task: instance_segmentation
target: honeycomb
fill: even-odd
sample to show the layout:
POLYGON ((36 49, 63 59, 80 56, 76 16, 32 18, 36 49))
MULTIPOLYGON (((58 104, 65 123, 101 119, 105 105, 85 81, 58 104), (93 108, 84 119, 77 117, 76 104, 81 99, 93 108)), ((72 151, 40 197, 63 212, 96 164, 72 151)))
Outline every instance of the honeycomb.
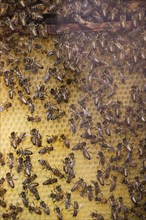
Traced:
MULTIPOLYGON (((87 196, 83 197, 80 196, 80 189, 71 193, 71 202, 76 201, 79 203, 79 211, 77 217, 72 217, 73 209, 72 204, 67 211, 64 206, 65 199, 58 202, 53 202, 49 196, 56 185, 61 185, 64 192, 70 192, 74 184, 79 178, 83 178, 86 183, 91 185, 91 180, 96 180, 97 169, 105 170, 106 164, 102 166, 97 156, 98 150, 103 152, 107 163, 113 153, 105 149, 101 149, 100 143, 91 144, 90 140, 81 138, 80 135, 84 133, 77 122, 77 132, 73 135, 68 120, 71 116, 70 104, 75 104, 79 108, 78 100, 83 96, 83 92, 76 86, 72 83, 68 86, 70 93, 69 102, 58 104, 50 93, 51 88, 55 88, 62 85, 62 84, 52 76, 47 84, 46 82, 47 94, 45 100, 35 100, 35 111, 33 115, 41 117, 41 122, 27 122, 27 115, 31 115, 28 106, 22 104, 19 99, 17 93, 19 85, 15 86, 14 98, 11 101, 8 96, 8 90, 1 76, 0 99, 1 105, 9 101, 12 103, 12 107, 1 112, 0 115, 1 122, 0 133, 1 136, 0 141, 1 151, 4 156, 5 166, 1 166, 1 172, 0 176, 5 178, 5 174, 10 171, 8 164, 8 158, 7 153, 12 152, 15 158, 15 163, 11 172, 13 176, 15 187, 11 189, 6 180, 2 187, 8 190, 4 196, 4 200, 8 204, 6 209, 0 207, 0 215, 8 210, 9 204, 18 204, 23 207, 21 198, 19 194, 23 191, 22 186, 22 182, 27 178, 23 172, 17 173, 17 166, 16 159, 18 156, 15 149, 10 146, 10 135, 14 130, 18 135, 22 132, 26 132, 26 139, 19 145, 18 149, 27 149, 33 152, 31 158, 33 169, 32 174, 37 174, 36 182, 39 183, 38 189, 41 199, 45 201, 50 208, 50 216, 45 215, 43 210, 41 216, 29 211, 25 207, 23 212, 18 215, 18 219, 23 220, 44 220, 49 218, 53 220, 57 219, 54 209, 55 205, 59 206, 63 215, 63 219, 67 220, 76 219, 81 220, 85 219, 87 220, 91 219, 91 212, 96 210, 103 215, 105 220, 111 220, 111 210, 108 199, 112 194, 116 197, 122 196, 124 205, 128 207, 133 207, 126 185, 122 184, 122 174, 112 171, 109 178, 105 180, 105 185, 99 187, 103 193, 103 198, 107 199, 107 203, 104 204, 88 200, 87 196), (58 168, 63 173, 63 160, 72 152, 75 154, 75 177, 69 185, 65 179, 58 179, 58 183, 47 186, 41 185, 46 179, 54 176, 51 172, 42 168, 38 161, 40 159, 46 159, 52 167, 58 168), (71 146, 68 150, 59 138, 51 145, 55 148, 51 153, 42 155, 38 154, 39 148, 30 142, 30 129, 36 128, 42 136, 42 146, 47 146, 46 140, 47 136, 66 134, 71 146), (62 110, 67 114, 57 120, 46 120, 46 113, 43 106, 47 101, 52 103, 62 110), (92 160, 85 159, 80 151, 71 151, 74 145, 85 140, 92 160), (117 184, 115 190, 111 193, 109 190, 110 178, 112 174, 117 176, 117 184)), ((41 39, 37 38, 33 38, 33 45, 37 44, 41 45, 42 49, 33 49, 28 55, 24 48, 20 52, 16 53, 15 49, 20 44, 28 41, 29 37, 24 35, 16 35, 13 40, 14 46, 9 53, 2 53, 1 60, 5 62, 4 69, 5 71, 13 68, 13 64, 7 65, 6 61, 9 57, 15 60, 24 76, 30 78, 31 86, 31 97, 33 96, 37 86, 44 84, 44 76, 47 71, 53 64, 55 58, 47 56, 46 51, 54 50, 56 46, 56 36, 41 39), (40 62, 43 67, 38 73, 34 74, 24 69, 23 60, 26 56, 33 57, 40 62)), ((121 109, 123 119, 125 112, 125 106, 134 106, 131 97, 131 86, 136 84, 140 88, 144 86, 145 78, 142 72, 135 72, 130 74, 125 70, 126 79, 125 84, 121 82, 118 71, 113 63, 113 56, 108 54, 106 50, 102 53, 102 60, 111 64, 109 67, 114 79, 114 83, 117 87, 115 94, 109 100, 121 101, 122 105, 121 109)), ((140 169, 142 162, 138 156, 137 150, 140 140, 145 137, 145 128, 137 130, 138 136, 126 130, 126 135, 133 148, 133 155, 132 153, 133 162, 137 163, 137 168, 129 168, 128 180, 133 181, 134 176, 141 176, 140 169)), ((93 118, 93 126, 97 133, 96 124, 102 120, 101 116, 93 102, 93 97, 88 95, 86 103, 86 108, 93 118)), ((111 129, 112 135, 106 137, 106 141, 115 148, 119 142, 121 142, 125 136, 125 134, 115 134, 113 126, 111 129)), ((39 207, 41 201, 37 201, 27 189, 26 192, 29 199, 29 204, 39 207)), ((84 63, 84 67, 80 74, 81 78, 86 75, 88 61, 81 57, 81 61, 84 63)), ((87 40, 84 46, 88 52, 92 42, 87 33, 87 40)), ((72 72, 66 71, 65 79, 72 78, 72 72)), ((132 214, 127 218, 130 220, 139 218, 132 214)), ((97 48, 97 57, 101 57, 98 45, 97 48)), ((64 45, 68 40, 67 36, 63 37, 64 45)), ((73 34, 72 39, 74 36, 73 45, 78 41, 73 34)), ((114 164, 122 164, 123 160, 114 164)), ((98 68, 99 73, 102 67, 98 68)), ((124 63, 124 67, 126 70, 126 64, 124 63)), ((62 83, 66 85, 66 80, 62 83)), ((67 52, 64 49, 63 53, 67 52)))

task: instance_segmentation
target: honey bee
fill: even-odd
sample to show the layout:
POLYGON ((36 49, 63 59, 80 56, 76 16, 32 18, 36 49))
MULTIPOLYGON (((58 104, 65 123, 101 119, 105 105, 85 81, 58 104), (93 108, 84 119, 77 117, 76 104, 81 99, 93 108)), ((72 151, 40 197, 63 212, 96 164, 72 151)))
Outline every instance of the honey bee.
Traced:
POLYGON ((92 212, 91 211, 90 217, 91 215, 92 219, 100 220, 104 220, 104 217, 101 215, 103 214, 101 214, 96 211, 92 212))
POLYGON ((0 189, 0 197, 3 197, 7 191, 6 189, 0 189))
POLYGON ((3 159, 3 155, 0 151, 0 162, 1 166, 4 166, 5 164, 4 157, 3 159))
POLYGON ((44 168, 48 170, 52 170, 52 169, 49 163, 47 163, 49 162, 43 159, 39 159, 38 161, 43 167, 44 168))
POLYGON ((26 20, 27 16, 26 12, 24 10, 19 13, 19 17, 21 22, 24 27, 26 26, 27 22, 26 20))
POLYGON ((34 181, 37 177, 36 173, 35 175, 34 173, 33 175, 27 178, 27 179, 22 182, 23 186, 24 185, 28 184, 34 181))
POLYGON ((58 179, 56 178, 50 178, 46 180, 43 182, 43 185, 48 185, 52 184, 57 183, 58 179))
POLYGON ((116 176, 112 176, 111 181, 110 192, 114 192, 112 191, 114 190, 116 186, 117 178, 116 176))
POLYGON ((1 207, 6 208, 7 206, 6 202, 5 201, 0 199, 0 205, 1 207))
POLYGON ((56 141, 58 137, 59 136, 56 135, 48 137, 46 141, 47 141, 48 144, 52 143, 56 141))
POLYGON ((13 31, 14 31, 16 27, 15 26, 11 19, 8 17, 6 17, 5 24, 13 31))
POLYGON ((62 212, 61 211, 59 207, 57 206, 55 206, 54 211, 56 213, 58 220, 63 220, 62 212))
POLYGON ((6 103, 5 104, 0 106, 0 112, 4 112, 2 111, 7 110, 12 107, 12 103, 8 102, 6 103))
POLYGON ((23 209, 20 205, 19 207, 17 203, 17 205, 13 205, 12 202, 9 206, 9 209, 12 211, 17 212, 15 213, 23 212, 23 209))
POLYGON ((24 161, 24 171, 27 176, 31 176, 32 166, 31 159, 29 155, 27 155, 24 161))
POLYGON ((22 156, 28 156, 33 154, 30 150, 24 149, 20 149, 16 151, 17 155, 22 156))
POLYGON ((104 185, 104 183, 103 174, 101 170, 97 170, 97 178, 99 182, 103 187, 104 185))
POLYGON ((47 89, 45 89, 45 85, 39 85, 41 86, 37 86, 37 89, 33 97, 34 100, 38 98, 41 100, 45 100, 46 92, 47 89))
POLYGON ((78 215, 79 209, 79 205, 77 201, 74 201, 73 206, 73 211, 72 216, 75 217, 78 215))
POLYGON ((37 152, 40 154, 44 154, 49 153, 54 150, 54 147, 52 146, 48 147, 47 145, 46 147, 44 147, 39 151, 37 152))
POLYGON ((14 182, 12 176, 10 172, 6 173, 6 178, 8 183, 11 188, 14 188, 15 187, 14 182))
POLYGON ((0 16, 2 16, 6 15, 9 5, 6 3, 2 3, 1 1, 1 5, 0 16))
POLYGON ((21 90, 18 91, 19 99, 23 104, 27 105, 28 104, 27 100, 24 96, 21 90))
POLYGON ((37 37, 38 36, 37 25, 32 22, 29 24, 30 32, 32 35, 32 36, 37 37))
POLYGON ((71 188, 71 192, 73 192, 79 188, 83 182, 83 179, 81 177, 79 180, 75 182, 74 186, 71 188))
POLYGON ((70 193, 66 193, 65 206, 66 210, 67 209, 70 207, 71 203, 71 194, 70 193))
POLYGON ((33 128, 30 132, 31 136, 31 140, 32 144, 37 146, 40 147, 41 147, 42 143, 42 137, 38 130, 34 128, 34 130, 33 128))
POLYGON ((56 176, 60 178, 64 178, 64 174, 63 174, 56 168, 51 168, 51 172, 56 176))
POLYGON ((3 177, 0 179, 0 186, 3 185, 3 184, 5 180, 3 177))
POLYGON ((23 167, 23 158, 21 157, 20 156, 17 160, 17 172, 20 173, 22 171, 23 167))
POLYGON ((24 132, 20 134, 17 139, 17 143, 18 145, 25 139, 26 135, 26 133, 24 132))
POLYGON ((88 185, 87 188, 87 196, 89 201, 92 201, 93 197, 93 190, 91 185, 88 185))
POLYGON ((124 14, 120 16, 120 21, 122 28, 126 28, 126 15, 124 14))
POLYGON ((101 152, 103 151, 99 151, 98 154, 98 155, 100 159, 100 164, 103 166, 105 163, 105 157, 103 153, 101 152))
POLYGON ((101 7, 103 16, 106 17, 107 15, 108 4, 104 3, 102 3, 101 7))
POLYGON ((41 208, 42 206, 46 215, 50 215, 50 209, 47 204, 43 201, 40 202, 41 208))
POLYGON ((14 166, 14 157, 13 153, 8 153, 9 164, 9 168, 12 169, 14 166))
POLYGON ((113 8, 108 18, 112 21, 114 21, 115 20, 117 15, 118 15, 118 9, 117 8, 113 8))
POLYGON ((28 185, 28 188, 33 195, 36 199, 37 200, 41 199, 40 198, 39 192, 38 192, 37 188, 32 185, 28 185))
POLYGON ((28 209, 30 213, 34 212, 36 214, 41 215, 42 213, 41 209, 39 208, 41 207, 35 207, 30 205, 29 204, 28 209))
POLYGON ((70 148, 70 144, 68 140, 64 134, 61 134, 60 137, 63 142, 67 148, 70 148))

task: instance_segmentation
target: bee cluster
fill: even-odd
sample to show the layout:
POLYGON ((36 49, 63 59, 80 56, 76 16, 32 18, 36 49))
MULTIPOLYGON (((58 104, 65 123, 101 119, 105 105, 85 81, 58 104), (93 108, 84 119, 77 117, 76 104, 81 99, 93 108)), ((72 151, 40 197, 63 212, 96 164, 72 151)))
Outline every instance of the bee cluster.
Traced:
POLYGON ((25 28, 29 27, 31 33, 35 36, 37 36, 39 30, 39 34, 42 34, 44 37, 46 33, 46 29, 45 24, 49 23, 50 24, 58 21, 57 14, 56 9, 57 11, 57 7, 61 4, 61 1, 50 1, 44 0, 40 1, 36 0, 23 0, 17 1, 13 0, 13 1, 6 0, 1 0, 0 4, 1 4, 0 12, 1 22, 1 26, 4 27, 8 27, 11 31, 15 31, 16 30, 18 25, 19 25, 23 28, 25 28))
POLYGON ((7 38, 0 38, 0 78, 7 93, 8 101, 0 105, 0 112, 1 116, 15 108, 15 102, 24 109, 27 115, 23 112, 22 117, 26 118, 26 124, 32 129, 23 132, 11 131, 8 138, 10 147, 0 152, 0 160, 1 170, 8 166, 8 171, 4 171, 0 181, 0 206, 2 219, 23 219, 23 212, 28 211, 31 220, 31 215, 42 215, 44 219, 48 216, 51 218, 53 212, 58 220, 66 219, 64 212, 69 211, 69 219, 82 219, 81 214, 85 209, 87 204, 91 208, 88 216, 84 214, 84 219, 102 220, 111 219, 115 220, 146 219, 145 187, 146 181, 145 177, 146 167, 146 140, 145 136, 146 124, 146 68, 145 64, 146 58, 145 3, 134 3, 130 1, 106 1, 90 0, 78 1, 24 0, 18 1, 0 0, 0 25, 2 29, 6 27, 12 32, 7 38), (14 193, 18 180, 12 177, 15 172, 22 177, 20 186, 22 191, 17 192, 21 204, 9 204, 5 198, 9 190, 14 193), (56 35, 52 36, 48 35, 48 24, 59 25, 66 23, 65 28, 55 30, 56 35), (94 23, 108 23, 108 28, 99 32, 93 31, 94 23), (90 172, 95 169, 94 177, 86 179, 82 174, 86 163, 90 172), (129 200, 129 204, 125 203, 124 195, 115 193, 121 187, 125 187, 126 196, 129 200), (44 125, 56 126, 54 134, 44 132, 44 125), (41 172, 34 171, 36 166, 45 171, 45 176, 40 180, 41 172), (76 33, 72 32, 74 22, 82 29, 76 33), (59 123, 62 127, 67 126, 67 132, 59 132, 59 123), (23 29, 29 36, 19 34, 17 29, 23 29), (127 90, 127 101, 119 94, 127 90), (61 164, 58 168, 58 160, 54 152, 58 152, 61 164), (46 42, 53 42, 53 48, 48 48, 46 42), (110 206, 110 213, 107 218, 105 209, 110 206), (63 146, 63 158, 61 161, 62 153, 58 146, 63 146), (78 159, 82 162, 82 168, 78 168, 78 159), (121 24, 117 31, 115 24, 121 24), (101 204, 104 212, 98 210, 101 204), (80 199, 89 202, 84 204, 80 199), (80 169, 80 176, 76 175, 80 169))
MULTIPOLYGON (((27 29, 28 32, 35 37, 39 36, 42 37, 48 37, 48 31, 47 24, 77 23, 82 26, 87 26, 85 27, 91 28, 94 23, 98 23, 109 22, 109 27, 111 22, 119 22, 122 28, 126 28, 126 22, 132 22, 132 27, 136 28, 144 22, 145 14, 145 9, 144 11, 145 3, 140 1, 141 4, 134 3, 130 1, 116 1, 112 0, 108 1, 104 0, 84 0, 81 2, 76 0, 72 1, 54 0, 23 0, 19 1, 13 0, 14 1, 4 0, 0 0, 1 7, 0 11, 1 23, 0 22, 1 27, 6 28, 10 31, 11 30, 13 32, 17 30, 27 29)), ((62 31, 62 29, 55 30, 56 33, 68 32, 69 28, 65 27, 62 31)), ((112 24, 110 28, 112 29, 112 24)))

